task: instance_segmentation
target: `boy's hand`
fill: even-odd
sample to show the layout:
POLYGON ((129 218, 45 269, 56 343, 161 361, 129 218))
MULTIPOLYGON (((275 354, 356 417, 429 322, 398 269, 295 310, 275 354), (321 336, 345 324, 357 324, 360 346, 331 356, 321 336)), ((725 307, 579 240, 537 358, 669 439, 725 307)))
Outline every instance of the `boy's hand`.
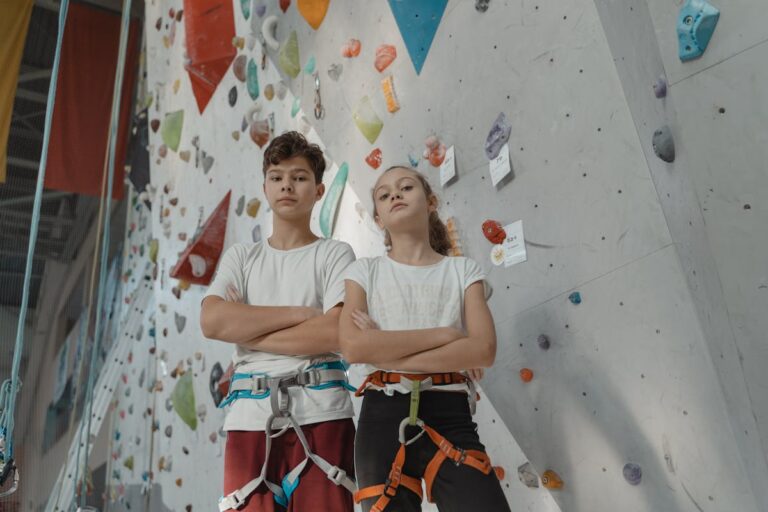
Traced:
POLYGON ((372 320, 368 314, 360 310, 356 309, 352 311, 352 319, 356 326, 362 330, 373 329, 379 329, 379 326, 372 320))
POLYGON ((225 293, 227 301, 241 303, 245 301, 237 288, 232 285, 228 285, 225 293))
POLYGON ((473 381, 478 382, 483 378, 484 374, 484 369, 480 368, 476 368, 478 369, 471 369, 467 370, 467 372, 469 376, 473 381))

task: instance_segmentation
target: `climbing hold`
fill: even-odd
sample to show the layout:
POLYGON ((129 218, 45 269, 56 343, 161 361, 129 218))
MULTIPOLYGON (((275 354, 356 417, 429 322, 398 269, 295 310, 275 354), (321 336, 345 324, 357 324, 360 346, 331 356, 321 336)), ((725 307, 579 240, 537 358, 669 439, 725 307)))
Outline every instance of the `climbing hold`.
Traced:
POLYGON ((482 227, 483 235, 492 243, 497 244, 501 244, 506 237, 506 233, 502 225, 497 221, 489 219, 482 223, 482 227))
POLYGON ((207 413, 207 409, 206 405, 201 403, 202 404, 198 404, 196 409, 197 417, 201 420, 199 421, 204 421, 207 413))
POLYGON ((420 74, 422 68, 446 7, 448 0, 410 0, 406 1, 398 0, 387 0, 394 16, 400 32, 410 56, 417 74, 420 74))
POLYGON ((686 0, 679 13, 677 25, 677 30, 679 46, 679 57, 681 61, 688 61, 700 57, 706 49, 718 22, 720 11, 705 0, 686 0))
POLYGON ((245 196, 241 195, 238 201, 237 206, 235 212, 238 216, 241 216, 244 210, 245 206, 245 196))
POLYGON ((285 13, 289 7, 291 2, 291 0, 279 0, 279 5, 281 10, 285 13))
POLYGON ((228 101, 230 106, 233 108, 237 101, 237 90, 236 86, 233 86, 230 90, 228 94, 228 101))
POLYGON ((152 130, 152 131, 156 133, 160 126, 160 120, 158 119, 152 119, 150 122, 150 126, 152 130))
POLYGON ((176 485, 179 487, 181 487, 183 483, 183 482, 182 478, 177 478, 175 481, 176 485))
POLYGON ((642 477, 642 471, 641 467, 637 464, 633 463, 627 463, 623 468, 623 475, 626 480, 630 484, 635 486, 640 484, 642 477))
POLYGON ((259 87, 257 66, 254 60, 250 59, 247 64, 246 85, 249 94, 252 100, 256 100, 259 96, 259 87))
POLYGON ((264 91, 264 95, 267 100, 270 101, 274 98, 274 87, 272 84, 268 84, 265 88, 264 91))
POLYGON ((132 472, 134 468, 134 459, 133 455, 131 455, 125 459, 123 463, 124 467, 128 468, 132 472))
POLYGON ((316 61, 314 56, 310 56, 310 57, 305 65, 303 70, 305 74, 306 74, 310 75, 314 73, 316 65, 316 61))
POLYGON ((534 374, 532 370, 528 368, 522 368, 519 373, 521 379, 524 383, 528 383, 533 380, 534 374))
POLYGON ((251 2, 251 0, 240 0, 240 4, 242 13, 244 18, 247 20, 249 19, 251 12, 250 6, 251 2))
POLYGON ((527 462, 522 465, 518 467, 518 475, 521 482, 525 485, 530 488, 539 488, 539 480, 538 476, 531 466, 530 462, 527 462))
POLYGON ((549 349, 551 344, 548 336, 544 334, 540 334, 537 339, 537 343, 540 349, 544 350, 548 350, 549 349))
POLYGON ((253 229, 251 233, 253 242, 256 243, 260 241, 261 239, 261 227, 260 225, 256 225, 253 229))
POLYGON ((175 324, 178 332, 181 333, 183 330, 185 326, 186 321, 186 317, 176 312, 175 315, 175 324))
POLYGON ((197 278, 202 277, 206 273, 207 267, 206 261, 203 257, 196 254, 189 254, 189 260, 192 271, 192 275, 197 278))
POLYGON ((167 425, 164 431, 166 437, 170 438, 172 435, 172 425, 167 425))
POLYGON ((359 130, 372 145, 375 142, 379 135, 383 127, 383 123, 374 110, 370 100, 368 96, 364 96, 357 105, 353 113, 353 118, 359 130))
POLYGON ((174 409, 184 422, 194 431, 197 426, 197 422, 194 390, 191 372, 186 372, 177 382, 172 395, 174 409))
POLYGON ((338 81, 342 73, 343 69, 343 65, 338 63, 334 63, 329 66, 327 72, 328 76, 334 81, 338 81))
POLYGON ((279 64, 281 69, 290 77, 294 78, 299 75, 300 69, 299 50, 297 34, 295 30, 293 30, 280 49, 279 54, 279 64))
POLYGON ((486 139, 485 146, 485 151, 486 157, 490 160, 494 160, 499 154, 502 147, 506 144, 509 139, 511 131, 511 126, 508 122, 505 113, 501 112, 497 117, 492 126, 486 139))
POLYGON ((332 234, 338 205, 340 201, 341 195, 345 186, 349 170, 348 164, 345 161, 340 167, 329 189, 325 200, 321 208, 319 219, 320 227, 324 237, 330 238, 332 234))
POLYGON ((652 139, 652 144, 654 152, 660 159, 668 163, 674 162, 675 158, 675 152, 674 141, 669 126, 665 125, 654 132, 652 139))
POLYGON ((386 102, 388 112, 392 113, 396 112, 400 109, 400 105, 394 88, 393 76, 389 75, 381 81, 381 85, 383 94, 386 102))
POLYGON ((360 53, 361 49, 361 42, 357 39, 352 38, 347 41, 341 48, 341 53, 342 57, 349 58, 357 57, 360 53))
POLYGON ((666 97, 667 93, 667 81, 663 76, 658 78, 656 82, 653 86, 654 93, 656 98, 662 98, 666 97))
POLYGON ((505 260, 505 251, 503 245, 497 244, 492 247, 490 255, 492 263, 496 266, 500 266, 505 260))
POLYGON ((256 13, 259 18, 263 17, 266 12, 266 5, 262 2, 260 2, 256 7, 256 13))
POLYGON ((231 133, 232 137, 235 141, 239 141, 240 136, 240 132, 236 130, 231 133))
POLYGON ((269 141, 270 135, 270 128, 268 120, 257 120, 252 123, 249 131, 251 138, 258 146, 263 148, 269 141))
POLYGON ((564 484, 562 480, 558 474, 552 470, 546 470, 543 474, 541 479, 543 485, 547 488, 551 490, 557 490, 562 488, 564 484))
POLYGON ((245 38, 243 37, 236 36, 232 38, 232 45, 237 48, 241 50, 245 48, 245 38))
POLYGON ((217 437, 218 437, 216 432, 212 432, 209 436, 209 440, 213 443, 216 443, 217 437))
POLYGON ((214 157, 203 152, 202 164, 203 166, 204 173, 207 174, 210 170, 214 162, 214 157))
POLYGON ((161 136, 164 143, 167 147, 174 151, 177 151, 180 141, 184 118, 184 110, 179 110, 167 114, 163 123, 162 122, 161 136))
POLYGON ((292 105, 291 112, 291 118, 295 118, 300 109, 300 99, 299 97, 295 97, 292 105))
POLYGON ((261 201, 257 198, 252 198, 248 203, 246 207, 246 212, 249 217, 255 218, 258 214, 261 205, 261 201))
POLYGON ((393 45, 383 44, 376 49, 375 56, 375 61, 374 65, 378 72, 382 72, 394 61, 397 56, 396 48, 393 45))
POLYGON ((419 162, 420 158, 410 153, 408 154, 409 164, 414 168, 418 167, 419 162))
POLYGON ((159 243, 157 239, 151 239, 149 243, 149 258, 152 263, 157 263, 157 258, 159 247, 159 243))
POLYGON ((476 0, 475 5, 476 12, 477 11, 481 13, 485 13, 488 9, 490 0, 476 0))
POLYGON ((444 160, 447 149, 437 136, 431 134, 425 141, 426 148, 423 154, 424 158, 428 159, 431 165, 438 168, 444 160))
POLYGON ((276 95, 279 100, 283 100, 286 97, 288 89, 287 86, 284 81, 282 81, 282 80, 278 82, 276 89, 276 95))
POLYGON ((278 20, 277 16, 272 15, 264 19, 261 32, 266 46, 275 51, 279 49, 280 45, 275 36, 278 20))
POLYGON ((158 149, 158 153, 161 158, 165 158, 167 155, 167 149, 168 149, 166 144, 161 144, 158 149))
POLYGON ((183 162, 189 162, 191 156, 191 152, 188 150, 184 150, 179 152, 179 156, 183 162))
POLYGON ((582 301, 581 297, 580 292, 576 291, 576 292, 571 293, 568 298, 572 304, 577 305, 581 303, 582 301))
POLYGON ((380 167, 382 160, 382 152, 380 148, 375 148, 365 159, 369 166, 370 166, 374 169, 378 169, 380 167))
POLYGON ((313 29, 317 30, 321 24, 327 12, 329 6, 330 0, 298 0, 297 5, 297 9, 302 16, 313 29))
POLYGON ((213 366, 210 373, 209 380, 209 389, 214 403, 217 408, 219 405, 223 399, 223 395, 219 388, 219 382, 224 372, 220 363, 216 362, 213 366))
POLYGON ((247 55, 241 54, 234 60, 232 68, 233 69, 233 73, 238 80, 244 83, 246 79, 247 55))
MULTIPOLYGON (((160 456, 158 463, 158 471, 166 471, 170 472, 172 468, 172 462, 173 464, 172 456, 160 456)), ((166 434, 169 438, 172 435, 167 432, 170 432, 169 427, 166 428, 166 434)))

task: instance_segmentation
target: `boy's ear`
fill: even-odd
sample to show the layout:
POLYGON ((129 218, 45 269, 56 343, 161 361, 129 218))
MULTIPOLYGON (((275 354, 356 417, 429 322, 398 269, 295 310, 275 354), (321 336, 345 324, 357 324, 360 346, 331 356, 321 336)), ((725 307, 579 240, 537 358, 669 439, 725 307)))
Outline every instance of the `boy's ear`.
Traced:
POLYGON ((317 185, 316 192, 316 200, 320 200, 323 196, 325 191, 325 184, 321 183, 317 185))

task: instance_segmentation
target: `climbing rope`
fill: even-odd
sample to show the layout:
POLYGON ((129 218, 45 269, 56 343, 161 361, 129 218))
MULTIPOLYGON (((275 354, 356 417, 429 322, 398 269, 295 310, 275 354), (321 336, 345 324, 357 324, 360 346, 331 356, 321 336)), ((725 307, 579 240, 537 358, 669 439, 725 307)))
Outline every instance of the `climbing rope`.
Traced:
POLYGON ((3 410, 0 414, 0 485, 3 485, 13 472, 13 487, 3 492, 0 496, 15 492, 19 478, 19 474, 13 463, 13 446, 14 420, 17 395, 21 387, 19 372, 24 343, 24 332, 29 300, 32 269, 39 224, 51 125, 61 53, 62 42, 69 0, 61 0, 59 14, 57 40, 48 95, 41 155, 33 208, 21 304, 18 321, 12 366, 11 378, 4 381, 0 387, 0 406, 3 410))

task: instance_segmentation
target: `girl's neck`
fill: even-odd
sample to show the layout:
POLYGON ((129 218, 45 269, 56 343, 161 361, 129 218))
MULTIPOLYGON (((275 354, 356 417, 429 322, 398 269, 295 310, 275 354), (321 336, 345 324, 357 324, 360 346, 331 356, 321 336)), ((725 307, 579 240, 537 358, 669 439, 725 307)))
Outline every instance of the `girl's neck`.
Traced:
POLYGON ((433 250, 429 243, 428 236, 426 239, 422 236, 414 236, 409 234, 391 235, 392 247, 388 253, 388 257, 400 263, 417 266, 428 265, 438 262, 445 257, 433 250))
POLYGON ((293 220, 281 219, 273 215, 273 231, 268 241, 271 247, 281 250, 288 250, 298 248, 309 244, 319 239, 309 228, 309 218, 304 218, 293 220))

